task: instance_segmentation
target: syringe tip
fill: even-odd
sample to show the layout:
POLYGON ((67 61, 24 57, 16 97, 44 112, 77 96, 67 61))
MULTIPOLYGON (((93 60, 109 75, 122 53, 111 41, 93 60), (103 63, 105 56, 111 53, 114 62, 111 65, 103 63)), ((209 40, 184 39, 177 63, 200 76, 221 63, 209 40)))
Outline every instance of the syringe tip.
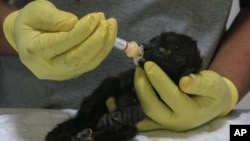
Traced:
POLYGON ((129 42, 127 47, 125 51, 126 55, 131 58, 137 57, 141 55, 141 52, 139 48, 137 43, 133 41, 129 42))

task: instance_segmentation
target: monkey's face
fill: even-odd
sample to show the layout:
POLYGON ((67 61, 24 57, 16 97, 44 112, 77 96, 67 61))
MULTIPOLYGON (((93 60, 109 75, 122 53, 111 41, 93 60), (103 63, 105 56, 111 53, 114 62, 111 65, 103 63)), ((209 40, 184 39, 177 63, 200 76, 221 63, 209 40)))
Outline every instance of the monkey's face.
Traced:
POLYGON ((143 61, 139 62, 140 66, 143 66, 146 61, 152 61, 156 63, 175 83, 179 83, 178 82, 181 76, 187 75, 191 73, 196 73, 200 69, 202 61, 195 41, 191 38, 185 35, 181 34, 177 34, 173 32, 169 32, 165 33, 162 33, 162 34, 151 39, 149 43, 145 44, 143 44, 144 48, 144 55, 145 61, 143 61))

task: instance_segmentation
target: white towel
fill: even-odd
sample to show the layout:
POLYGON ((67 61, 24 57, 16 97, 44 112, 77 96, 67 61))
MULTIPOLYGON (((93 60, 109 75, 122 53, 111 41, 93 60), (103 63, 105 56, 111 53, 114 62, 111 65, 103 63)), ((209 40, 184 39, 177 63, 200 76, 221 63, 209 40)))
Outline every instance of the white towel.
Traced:
MULTIPOLYGON (((33 109, 0 109, 0 141, 44 141, 44 137, 46 136, 47 132, 53 128, 59 123, 75 115, 77 110, 68 109, 60 110, 33 109)), ((198 128, 188 131, 180 133, 160 130, 140 133, 135 137, 134 141, 202 141, 211 141, 216 140, 225 141, 229 141, 229 131, 230 125, 235 124, 241 124, 243 125, 250 124, 250 110, 233 110, 227 117, 216 119, 198 128)))

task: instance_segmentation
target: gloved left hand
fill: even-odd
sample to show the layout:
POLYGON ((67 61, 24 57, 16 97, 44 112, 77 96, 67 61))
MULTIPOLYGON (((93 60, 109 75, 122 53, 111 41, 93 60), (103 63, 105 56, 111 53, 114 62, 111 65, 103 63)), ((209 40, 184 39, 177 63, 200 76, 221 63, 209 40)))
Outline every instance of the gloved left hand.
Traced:
POLYGON ((13 48, 17 51, 22 62, 28 68, 40 79, 64 80, 76 77, 97 67, 109 53, 113 46, 115 41, 117 30, 117 22, 114 18, 106 19, 103 13, 90 13, 78 20, 78 19, 74 14, 57 9, 50 1, 44 0, 37 0, 30 3, 23 8, 8 15, 4 21, 4 33, 6 38, 13 48))
POLYGON ((214 118, 223 116, 227 114, 234 107, 237 102, 238 98, 238 93, 236 88, 232 82, 228 78, 223 77, 216 73, 208 70, 202 71, 198 74, 191 74, 180 79, 179 87, 175 85, 172 81, 155 63, 151 62, 146 62, 143 70, 137 66, 135 76, 135 88, 138 98, 143 109, 148 118, 139 123, 137 126, 140 131, 144 131, 156 129, 165 129, 175 131, 182 131, 191 129, 199 126, 206 123, 214 118), (154 87, 158 94, 158 97, 153 88, 154 87))

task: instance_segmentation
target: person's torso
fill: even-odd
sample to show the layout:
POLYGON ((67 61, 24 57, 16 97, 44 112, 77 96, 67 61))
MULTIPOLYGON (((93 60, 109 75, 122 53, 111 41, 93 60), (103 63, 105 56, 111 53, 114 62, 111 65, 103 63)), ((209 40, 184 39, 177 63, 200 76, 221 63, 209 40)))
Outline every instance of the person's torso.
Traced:
MULTIPOLYGON (((207 67, 218 44, 220 38, 224 30, 231 4, 231 0, 210 0, 206 1, 194 0, 112 0, 79 0, 79 2, 72 0, 50 0, 60 9, 74 13, 80 18, 85 15, 94 12, 104 12, 107 18, 116 18, 118 23, 118 37, 122 38, 129 41, 137 41, 139 44, 147 42, 153 37, 163 32, 171 31, 188 35, 197 41, 198 47, 203 58, 203 70, 207 67)), ((38 80, 34 75, 23 66, 17 57, 0 57, 0 107, 23 107, 56 108, 78 108, 82 99, 90 94, 104 78, 110 75, 115 76, 124 71, 134 67, 132 60, 127 58, 123 52, 114 48, 106 59, 102 63, 99 67, 94 70, 84 74, 78 78, 61 82, 55 81, 38 80)))

